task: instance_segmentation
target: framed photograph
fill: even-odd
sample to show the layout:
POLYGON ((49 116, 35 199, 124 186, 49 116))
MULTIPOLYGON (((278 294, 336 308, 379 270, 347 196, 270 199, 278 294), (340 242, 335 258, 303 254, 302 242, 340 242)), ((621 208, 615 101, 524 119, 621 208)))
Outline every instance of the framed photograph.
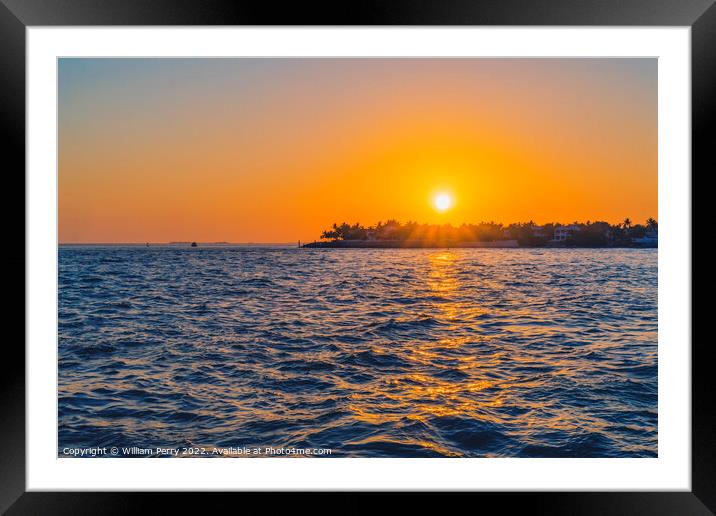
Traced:
MULTIPOLYGON (((153 2, 2 1, 3 136, 25 215, 23 233, 11 226, 8 253, 24 239, 24 347, 10 341, 3 384, 4 442, 0 507, 9 514, 122 512, 165 506, 166 499, 135 491, 444 491, 521 492, 533 510, 555 513, 711 514, 716 509, 713 405, 705 340, 692 339, 692 169, 713 169, 707 128, 714 122, 716 8, 711 0, 676 2, 512 2, 357 3, 351 13, 306 5, 277 12, 253 2, 153 2)), ((7 268, 22 266, 16 251, 7 268)))

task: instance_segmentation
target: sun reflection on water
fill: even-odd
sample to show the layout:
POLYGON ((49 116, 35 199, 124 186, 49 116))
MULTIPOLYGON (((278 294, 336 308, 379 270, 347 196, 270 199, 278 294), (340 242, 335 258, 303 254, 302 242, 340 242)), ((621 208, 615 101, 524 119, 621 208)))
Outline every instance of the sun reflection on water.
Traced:
POLYGON ((606 456, 621 455, 654 456, 656 448, 656 254, 615 250, 547 252, 540 250, 367 250, 326 252, 208 249, 198 252, 99 249, 60 253, 60 446, 128 445, 321 446, 349 456, 606 456))

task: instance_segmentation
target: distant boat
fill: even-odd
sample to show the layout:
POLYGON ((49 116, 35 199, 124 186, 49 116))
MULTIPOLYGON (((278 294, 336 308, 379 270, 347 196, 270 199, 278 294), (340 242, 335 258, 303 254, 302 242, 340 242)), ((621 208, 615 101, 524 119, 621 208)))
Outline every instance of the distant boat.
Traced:
POLYGON ((192 242, 191 245, 191 247, 197 247, 197 243, 196 242, 192 242))

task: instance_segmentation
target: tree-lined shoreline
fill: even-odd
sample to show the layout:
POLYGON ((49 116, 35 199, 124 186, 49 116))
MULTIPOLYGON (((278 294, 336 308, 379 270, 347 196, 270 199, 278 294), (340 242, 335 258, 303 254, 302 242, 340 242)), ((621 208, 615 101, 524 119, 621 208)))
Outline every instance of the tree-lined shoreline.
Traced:
POLYGON ((456 226, 449 224, 422 224, 411 221, 403 223, 393 219, 370 226, 360 224, 336 223, 320 235, 321 240, 302 246, 309 248, 342 248, 431 247, 587 247, 591 248, 610 247, 658 247, 658 222, 651 217, 642 224, 635 224, 627 217, 617 225, 601 221, 574 222, 568 225, 556 222, 538 225, 532 221, 506 225, 492 221, 456 226))

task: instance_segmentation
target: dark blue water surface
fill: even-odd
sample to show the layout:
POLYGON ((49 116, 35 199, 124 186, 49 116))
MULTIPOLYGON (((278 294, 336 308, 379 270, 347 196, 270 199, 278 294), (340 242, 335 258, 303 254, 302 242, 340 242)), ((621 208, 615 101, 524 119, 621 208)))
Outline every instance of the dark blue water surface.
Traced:
POLYGON ((329 449, 332 457, 640 457, 657 455, 657 250, 471 249, 324 250, 229 247, 61 247, 59 253, 59 455, 67 454, 67 448, 119 447, 121 456, 138 456, 127 447, 186 449, 228 449, 226 456, 244 456, 233 448, 329 449))

